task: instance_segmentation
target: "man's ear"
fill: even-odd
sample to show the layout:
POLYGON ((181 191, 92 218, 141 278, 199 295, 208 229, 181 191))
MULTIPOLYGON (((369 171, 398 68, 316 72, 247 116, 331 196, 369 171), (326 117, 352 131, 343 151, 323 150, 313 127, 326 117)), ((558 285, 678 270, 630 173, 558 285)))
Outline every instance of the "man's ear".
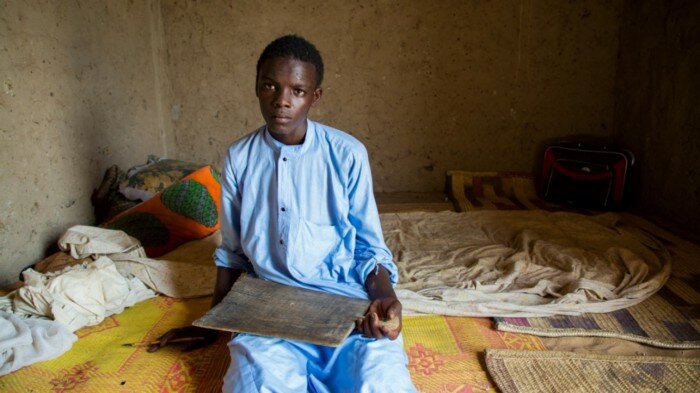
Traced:
POLYGON ((319 87, 315 89, 313 93, 313 101, 311 106, 314 107, 315 107, 321 98, 323 91, 321 87, 319 87))

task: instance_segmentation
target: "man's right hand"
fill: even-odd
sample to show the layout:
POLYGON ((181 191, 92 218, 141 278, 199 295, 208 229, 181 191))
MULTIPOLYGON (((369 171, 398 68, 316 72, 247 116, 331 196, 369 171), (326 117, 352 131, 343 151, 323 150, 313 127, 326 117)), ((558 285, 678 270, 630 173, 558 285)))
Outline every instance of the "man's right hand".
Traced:
MULTIPOLYGON (((220 331, 193 326, 187 326, 172 329, 160 337, 157 344, 150 345, 147 352, 154 352, 165 346, 170 345, 177 344, 178 342, 187 344, 183 350, 183 352, 191 351, 209 345, 215 341, 219 335, 220 331)), ((218 267, 215 287, 211 306, 212 308, 220 302, 230 290, 234 283, 243 272, 243 270, 220 267, 218 267)))
POLYGON ((147 351, 150 352, 154 352, 165 346, 180 343, 186 344, 186 345, 182 352, 188 352, 212 344, 218 337, 220 333, 216 330, 209 329, 193 326, 185 326, 187 327, 176 328, 170 330, 160 337, 158 339, 158 343, 150 346, 147 351))

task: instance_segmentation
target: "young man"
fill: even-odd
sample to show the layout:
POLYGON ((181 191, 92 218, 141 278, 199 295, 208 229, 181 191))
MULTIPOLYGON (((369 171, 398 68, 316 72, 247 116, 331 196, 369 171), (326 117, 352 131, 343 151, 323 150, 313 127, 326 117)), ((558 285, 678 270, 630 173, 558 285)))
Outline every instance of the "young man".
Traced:
MULTIPOLYGON (((372 182, 366 149, 358 140, 343 132, 309 120, 308 112, 322 97, 323 62, 315 46, 297 36, 285 36, 269 43, 257 62, 256 93, 266 125, 230 145, 224 164, 222 178, 221 244, 214 256, 218 271, 213 306, 221 301, 241 273, 245 271, 260 278, 294 286, 372 300, 368 314, 356 321, 357 330, 338 349, 294 341, 238 333, 230 342, 231 364, 224 380, 224 392, 304 392, 415 392, 408 371, 400 333, 401 325, 392 330, 379 325, 381 319, 401 319, 401 305, 392 289, 398 278, 391 254, 384 242, 372 189, 372 182)), ((174 338, 200 336, 209 344, 217 335, 205 329, 189 327, 168 332, 161 340, 160 347, 174 338)))

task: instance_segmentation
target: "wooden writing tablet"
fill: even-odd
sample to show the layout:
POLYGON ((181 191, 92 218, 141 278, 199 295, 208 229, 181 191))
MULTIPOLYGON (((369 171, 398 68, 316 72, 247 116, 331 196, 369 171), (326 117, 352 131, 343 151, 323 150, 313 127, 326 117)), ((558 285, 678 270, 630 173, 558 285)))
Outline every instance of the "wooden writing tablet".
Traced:
POLYGON ((202 317, 194 321, 193 325, 208 328, 233 332, 238 332, 303 341, 326 346, 339 346, 353 329, 356 318, 364 315, 368 309, 370 301, 279 284, 274 282, 251 278, 244 275, 239 278, 225 298, 202 317))

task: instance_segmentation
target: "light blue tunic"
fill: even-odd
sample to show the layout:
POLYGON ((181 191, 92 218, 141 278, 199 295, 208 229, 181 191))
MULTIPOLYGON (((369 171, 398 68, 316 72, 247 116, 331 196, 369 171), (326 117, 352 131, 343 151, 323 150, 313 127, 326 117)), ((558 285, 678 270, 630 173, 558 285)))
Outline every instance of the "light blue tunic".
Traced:
MULTIPOLYGON (((228 149, 222 172, 221 245, 213 255, 217 266, 241 269, 270 281, 359 298, 369 298, 364 286, 366 277, 381 265, 389 271, 392 283, 396 284, 397 272, 391 253, 385 245, 372 189, 372 179, 366 149, 357 139, 343 132, 308 120, 306 137, 301 145, 285 145, 274 139, 264 126, 234 143, 228 149)), ((338 349, 298 342, 241 334, 229 343, 232 362, 224 381, 224 391, 249 392, 324 391, 409 392, 415 391, 411 383, 401 337, 395 341, 369 339, 353 333, 338 349)))

